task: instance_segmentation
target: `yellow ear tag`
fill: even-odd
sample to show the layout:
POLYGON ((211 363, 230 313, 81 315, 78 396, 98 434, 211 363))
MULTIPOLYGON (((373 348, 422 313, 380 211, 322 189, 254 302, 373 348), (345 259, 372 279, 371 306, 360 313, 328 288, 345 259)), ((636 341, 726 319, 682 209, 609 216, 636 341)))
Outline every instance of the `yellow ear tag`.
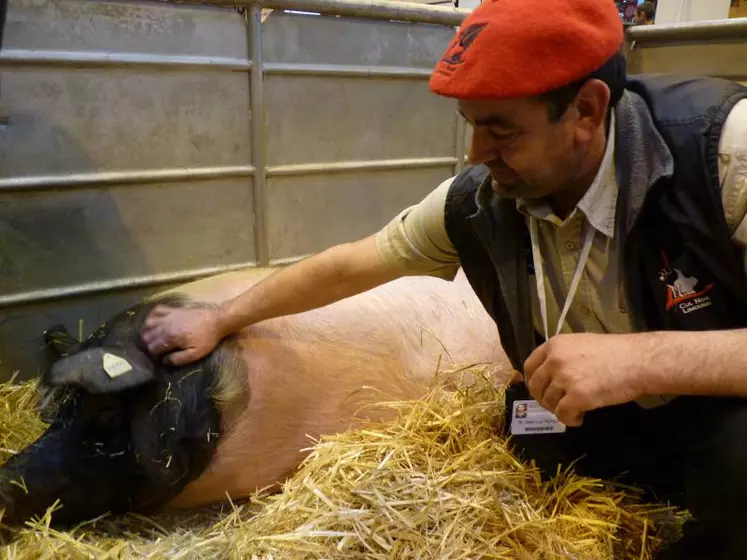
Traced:
POLYGON ((103 367, 107 374, 113 379, 132 370, 132 366, 124 359, 120 357, 107 353, 105 353, 103 357, 103 367))

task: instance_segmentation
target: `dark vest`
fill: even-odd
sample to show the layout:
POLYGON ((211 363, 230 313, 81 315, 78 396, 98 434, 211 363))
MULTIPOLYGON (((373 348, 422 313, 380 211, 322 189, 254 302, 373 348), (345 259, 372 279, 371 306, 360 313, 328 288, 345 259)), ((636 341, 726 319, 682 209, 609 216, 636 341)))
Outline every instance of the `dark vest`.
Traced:
MULTIPOLYGON (((689 79, 666 76, 630 77, 624 96, 616 107, 615 160, 619 188, 615 227, 623 286, 635 330, 705 330, 747 327, 747 283, 740 251, 731 240, 721 201, 718 166, 718 148, 724 122, 736 102, 747 97, 747 87, 720 79, 689 79)), ((489 172, 483 165, 467 168, 452 183, 446 202, 445 217, 447 233, 459 254, 467 279, 498 326, 503 346, 515 369, 523 372, 524 361, 542 340, 532 324, 529 282, 533 282, 533 264, 525 217, 517 211, 515 200, 497 196, 491 191, 489 172)))

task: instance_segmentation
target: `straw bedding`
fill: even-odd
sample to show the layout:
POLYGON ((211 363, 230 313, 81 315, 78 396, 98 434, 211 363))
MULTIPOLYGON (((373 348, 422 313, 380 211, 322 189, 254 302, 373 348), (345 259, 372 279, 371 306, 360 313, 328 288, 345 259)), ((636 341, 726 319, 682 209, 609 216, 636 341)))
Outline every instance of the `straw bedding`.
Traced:
MULTIPOLYGON (((535 470, 517 461, 496 433, 504 419, 501 392, 479 374, 472 386, 451 392, 437 387, 422 400, 388 404, 398 409, 398 419, 316 441, 307 460, 279 494, 257 493, 250 502, 155 516, 104 517, 69 531, 59 532, 49 528, 49 515, 21 529, 3 528, 2 556, 19 559, 58 558, 469 558, 546 559, 647 558, 661 545, 662 535, 651 519, 667 511, 661 507, 639 504, 631 492, 622 493, 597 481, 563 473, 550 483, 542 484, 535 470)), ((0 444, 2 461, 40 434, 44 426, 34 412, 34 383, 0 385, 0 444)))

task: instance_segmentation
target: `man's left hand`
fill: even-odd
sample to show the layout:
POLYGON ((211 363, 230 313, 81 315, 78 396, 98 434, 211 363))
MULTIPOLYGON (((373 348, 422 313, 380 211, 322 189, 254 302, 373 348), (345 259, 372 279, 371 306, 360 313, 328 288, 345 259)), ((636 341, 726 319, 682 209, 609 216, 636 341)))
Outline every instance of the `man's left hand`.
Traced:
POLYGON ((629 335, 595 334, 578 333, 555 336, 536 349, 525 362, 525 377, 530 394, 544 408, 554 413, 561 422, 568 426, 580 426, 585 412, 602 407, 625 403, 641 397, 644 392, 644 369, 653 341, 641 334, 629 335))

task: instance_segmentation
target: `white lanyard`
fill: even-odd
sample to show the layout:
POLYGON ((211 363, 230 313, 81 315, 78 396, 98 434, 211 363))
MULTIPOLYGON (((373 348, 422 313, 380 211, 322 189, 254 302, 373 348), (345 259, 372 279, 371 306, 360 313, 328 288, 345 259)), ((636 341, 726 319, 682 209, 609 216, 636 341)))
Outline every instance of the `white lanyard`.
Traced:
MULTIPOLYGON (((540 309, 545 333, 545 340, 549 340, 549 333, 547 313, 547 303, 545 290, 544 269, 539 247, 539 238, 537 228, 537 222, 536 218, 530 218, 530 233, 540 309)), ((595 229, 588 223, 583 246, 569 289, 556 329, 555 335, 560 333, 576 292, 592 246, 595 235, 595 229)))

